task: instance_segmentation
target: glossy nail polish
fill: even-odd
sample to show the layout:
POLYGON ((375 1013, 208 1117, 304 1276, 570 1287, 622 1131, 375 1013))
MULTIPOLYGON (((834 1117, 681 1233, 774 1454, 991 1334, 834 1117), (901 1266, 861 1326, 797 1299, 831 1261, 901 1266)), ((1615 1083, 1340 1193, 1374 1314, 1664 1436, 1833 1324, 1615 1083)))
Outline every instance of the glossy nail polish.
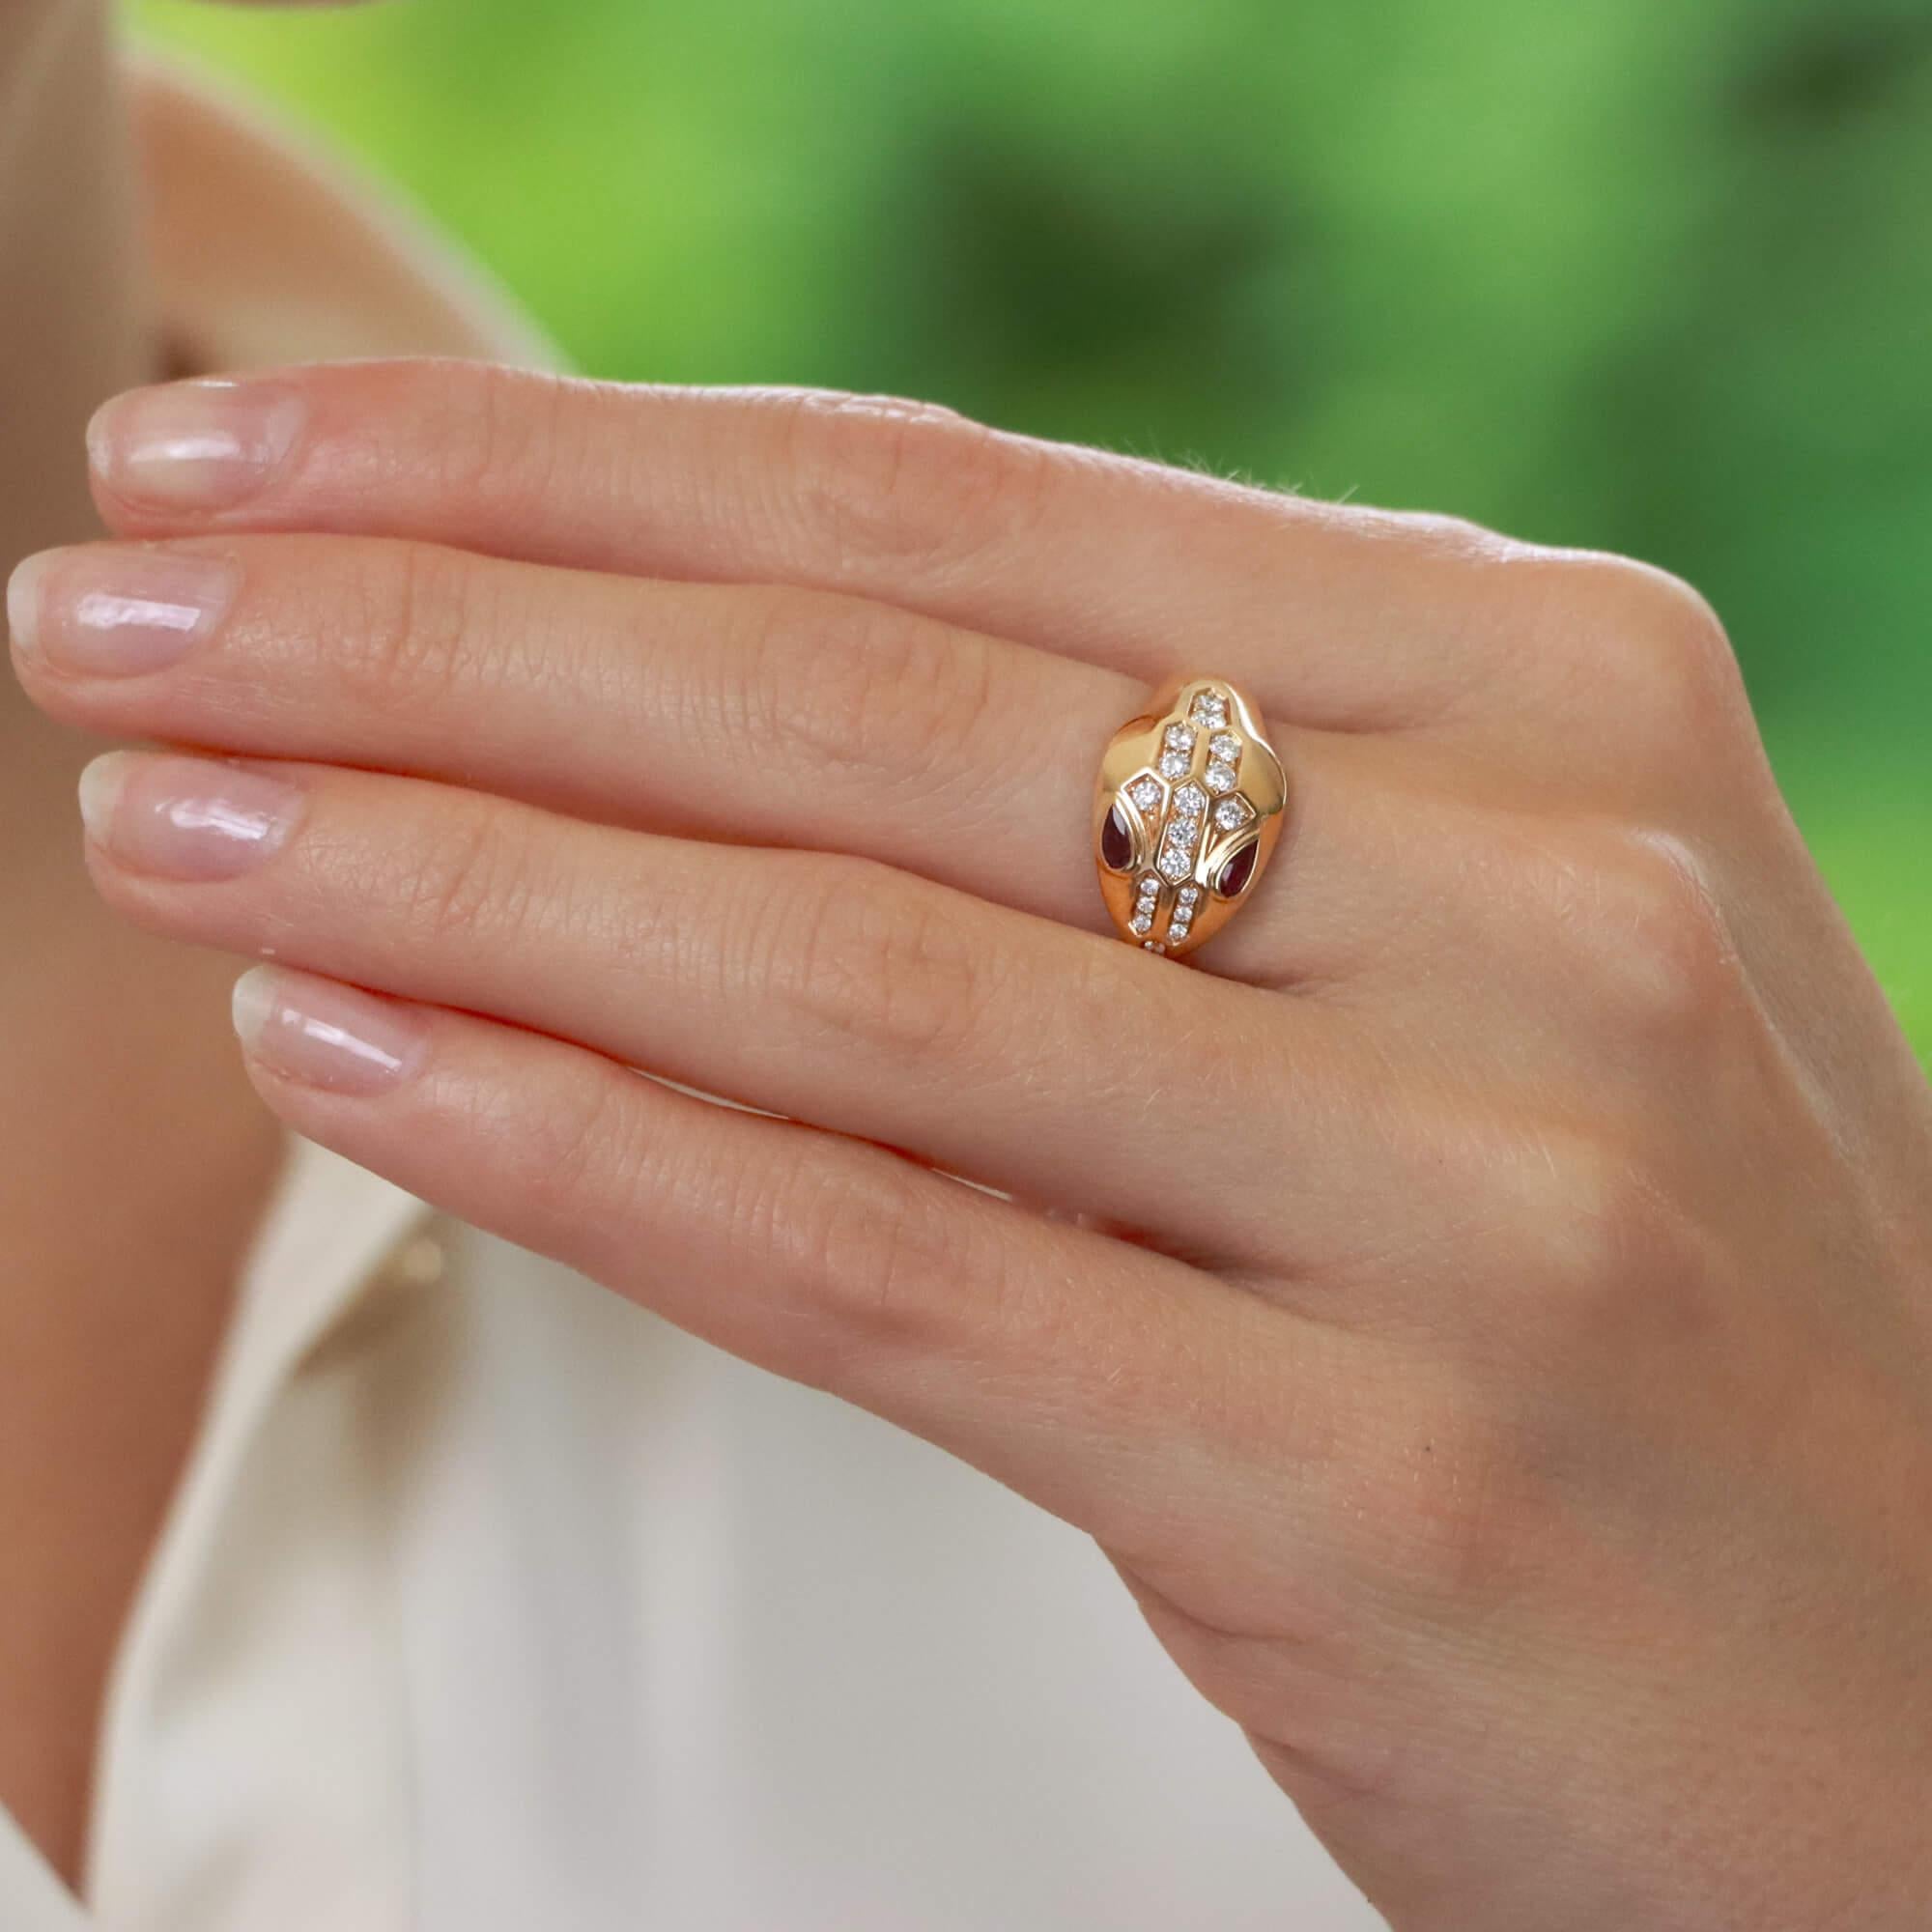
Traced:
POLYGON ((339 1094, 370 1095, 394 1088, 417 1069, 427 1049, 427 1030, 415 1009, 312 976, 258 966, 242 976, 234 988, 232 1018, 247 1056, 282 1078, 339 1094))
POLYGON ((187 882, 228 879, 249 870, 281 850, 298 821, 305 797, 297 786, 262 772, 203 758, 118 752, 95 759, 83 772, 80 783, 80 809, 89 838, 117 864, 132 871, 187 882))
POLYGON ((16 648, 25 656, 37 655, 57 671, 75 676, 132 676, 167 668, 216 628, 233 599, 240 572, 225 558, 159 549, 101 546, 42 553, 21 562, 8 585, 8 610, 16 648))
POLYGON ((132 390, 111 400, 97 412, 88 428, 88 449, 95 475, 111 495, 132 505, 183 512, 212 512, 234 507, 264 490, 283 468, 297 440, 306 412, 300 396, 288 385, 251 381, 198 381, 132 390))

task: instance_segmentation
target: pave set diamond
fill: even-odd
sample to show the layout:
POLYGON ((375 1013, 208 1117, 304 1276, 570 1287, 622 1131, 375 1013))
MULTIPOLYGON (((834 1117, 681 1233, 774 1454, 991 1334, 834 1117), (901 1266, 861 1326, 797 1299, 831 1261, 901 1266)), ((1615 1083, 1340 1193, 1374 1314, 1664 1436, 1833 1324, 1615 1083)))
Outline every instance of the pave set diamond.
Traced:
POLYGON ((1229 700, 1224 694, 1209 689, 1195 696, 1186 722, 1167 725, 1154 776, 1147 773, 1130 781, 1125 793, 1150 828, 1156 826, 1164 796, 1168 804, 1152 869, 1140 877, 1130 929, 1150 952, 1161 952, 1187 940, 1204 895, 1194 878, 1208 819, 1222 832, 1236 832, 1254 820, 1254 808, 1236 789, 1244 741, 1229 723, 1229 700), (1164 887, 1176 895, 1164 940, 1152 939, 1164 887), (1207 762, 1198 780, 1193 771, 1205 738, 1207 762))

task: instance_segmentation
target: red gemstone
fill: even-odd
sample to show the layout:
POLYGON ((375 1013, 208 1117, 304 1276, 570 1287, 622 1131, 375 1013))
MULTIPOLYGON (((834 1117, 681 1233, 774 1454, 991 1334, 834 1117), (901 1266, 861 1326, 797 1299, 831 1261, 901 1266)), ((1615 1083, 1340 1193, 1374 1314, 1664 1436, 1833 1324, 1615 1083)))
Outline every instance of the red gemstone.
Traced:
POLYGON ((1238 896, 1251 881, 1259 856, 1259 841, 1250 841, 1238 849, 1223 866, 1216 884, 1216 891, 1222 896, 1231 898, 1238 896))
POLYGON ((1102 829, 1100 847, 1102 863, 1112 871, 1122 872, 1130 869, 1133 859, 1133 841, 1132 831, 1122 805, 1115 803, 1102 829))

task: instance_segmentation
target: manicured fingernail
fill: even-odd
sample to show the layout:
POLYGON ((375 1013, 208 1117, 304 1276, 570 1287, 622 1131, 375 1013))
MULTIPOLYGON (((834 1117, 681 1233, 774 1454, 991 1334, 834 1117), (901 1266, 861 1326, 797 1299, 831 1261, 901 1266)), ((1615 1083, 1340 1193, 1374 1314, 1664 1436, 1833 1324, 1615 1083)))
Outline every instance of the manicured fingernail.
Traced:
POLYGON ((92 469, 109 492, 132 504, 183 511, 212 511, 234 507, 266 487, 292 450, 304 415, 303 401, 294 389, 272 383, 200 381, 131 390, 109 401, 97 412, 87 430, 92 469))
POLYGON ((80 810, 90 838, 127 869, 183 881, 218 881, 242 873, 282 848, 299 817, 304 799, 298 788, 262 773, 208 759, 117 752, 92 760, 80 778, 80 810))
POLYGON ((414 1010, 337 983, 271 967, 255 967, 242 977, 233 993, 233 1022, 245 1053, 281 1077, 339 1094, 373 1094, 393 1088, 418 1068, 427 1049, 427 1029, 414 1010))
POLYGON ((150 549, 101 547, 42 553, 26 559, 15 570, 8 587, 8 614, 17 651, 41 657, 57 669, 79 675, 134 675, 160 669, 175 662, 217 625, 233 598, 240 572, 224 558, 150 549))

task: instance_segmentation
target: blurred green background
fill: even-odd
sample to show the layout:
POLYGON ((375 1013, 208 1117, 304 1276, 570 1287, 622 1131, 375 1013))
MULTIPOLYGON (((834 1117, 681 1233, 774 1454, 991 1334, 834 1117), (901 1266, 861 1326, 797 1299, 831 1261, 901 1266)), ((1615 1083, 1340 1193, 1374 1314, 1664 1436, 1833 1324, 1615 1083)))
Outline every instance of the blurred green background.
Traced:
POLYGON ((1932 1049, 1932 0, 419 0, 340 14, 257 14, 154 1, 136 11, 146 31, 242 77, 410 190, 497 270, 585 370, 657 380, 813 383, 929 396, 1005 425, 1211 466, 1327 497, 1455 510, 1526 536, 1632 551, 1695 581, 1728 619, 1794 807, 1923 1054, 1932 1049))

